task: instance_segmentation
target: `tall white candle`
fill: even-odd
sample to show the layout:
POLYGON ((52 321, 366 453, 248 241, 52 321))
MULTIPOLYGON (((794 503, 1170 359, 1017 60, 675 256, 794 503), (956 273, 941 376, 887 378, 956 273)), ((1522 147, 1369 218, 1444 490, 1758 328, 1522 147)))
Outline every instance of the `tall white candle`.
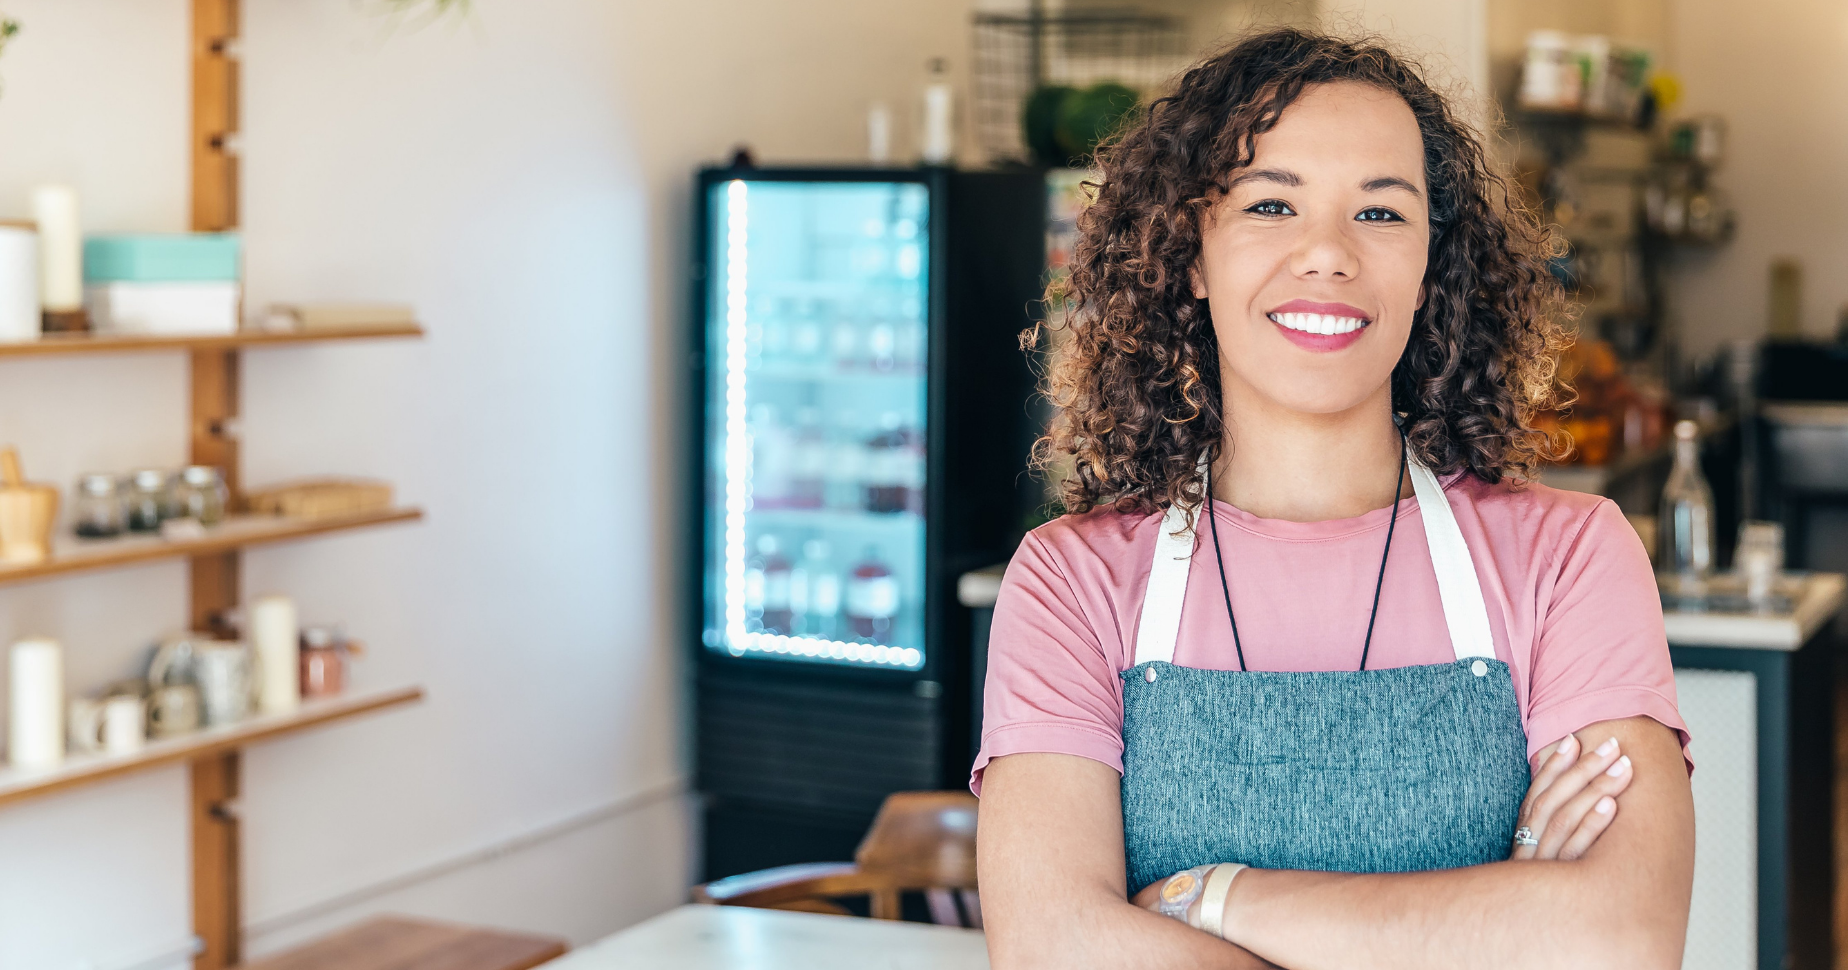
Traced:
POLYGON ((28 224, 0 222, 0 343, 34 340, 40 336, 41 320, 40 280, 38 266, 38 243, 36 230, 28 224))
POLYGON ((45 310, 63 312, 81 309, 83 298, 82 241, 77 193, 69 185, 50 184, 37 187, 32 194, 32 204, 39 235, 41 298, 45 310))
POLYGON ((15 766, 29 768, 54 766, 62 760, 64 753, 64 693, 61 648, 54 639, 33 638, 15 642, 10 653, 9 676, 8 761, 15 766))
POLYGON ((259 676, 258 705, 262 713, 283 713, 297 709, 300 701, 299 672, 299 627, 296 607, 289 597, 269 594, 256 600, 251 609, 251 639, 255 650, 259 676))

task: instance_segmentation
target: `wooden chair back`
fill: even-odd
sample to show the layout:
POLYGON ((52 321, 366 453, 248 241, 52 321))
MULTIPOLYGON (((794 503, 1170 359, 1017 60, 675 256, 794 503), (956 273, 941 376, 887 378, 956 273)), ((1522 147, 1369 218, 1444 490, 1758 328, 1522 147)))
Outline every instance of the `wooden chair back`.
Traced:
POLYGON ((871 917, 883 919, 901 919, 903 893, 922 892, 935 923, 980 927, 975 858, 977 798, 962 791, 894 792, 884 803, 858 848, 854 863, 809 863, 732 876, 694 888, 695 902, 847 914, 835 898, 866 896, 871 917))

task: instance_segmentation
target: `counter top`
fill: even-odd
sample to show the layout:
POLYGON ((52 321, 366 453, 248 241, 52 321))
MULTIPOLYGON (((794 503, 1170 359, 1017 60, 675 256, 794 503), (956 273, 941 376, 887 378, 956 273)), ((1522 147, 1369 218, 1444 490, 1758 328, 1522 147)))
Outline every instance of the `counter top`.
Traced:
POLYGON ((1664 618, 1668 642, 1673 645, 1793 651, 1801 647, 1824 625, 1839 613, 1848 599, 1848 577, 1834 573, 1811 573, 1803 577, 1803 590, 1794 598, 1793 609, 1787 613, 1748 614, 1699 612, 1676 610, 1665 611, 1664 618))
POLYGON ((726 906, 684 905, 543 965, 544 970, 869 970, 989 970, 985 937, 980 931, 905 922, 726 906))

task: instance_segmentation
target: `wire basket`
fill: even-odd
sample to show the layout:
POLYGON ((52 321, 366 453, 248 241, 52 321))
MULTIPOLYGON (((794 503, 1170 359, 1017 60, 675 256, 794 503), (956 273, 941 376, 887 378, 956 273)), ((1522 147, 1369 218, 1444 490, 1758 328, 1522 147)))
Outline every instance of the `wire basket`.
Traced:
POLYGON ((1180 20, 1125 10, 1043 13, 1035 6, 1026 14, 977 13, 974 17, 973 111, 978 142, 993 162, 1025 162, 1030 157, 1022 132, 1022 113, 1026 101, 1040 85, 1055 84, 1083 87, 1103 81, 1116 81, 1136 91, 1145 101, 1164 88, 1191 60, 1184 27, 1180 20))

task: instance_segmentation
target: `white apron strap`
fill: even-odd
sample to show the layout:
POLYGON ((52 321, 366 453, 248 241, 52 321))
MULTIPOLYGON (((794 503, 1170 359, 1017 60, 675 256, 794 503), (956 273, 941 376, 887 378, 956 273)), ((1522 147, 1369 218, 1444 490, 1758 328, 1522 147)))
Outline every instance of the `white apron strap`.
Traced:
MULTIPOLYGON (((1152 661, 1172 663, 1192 555, 1195 545, 1195 532, 1185 511, 1172 503, 1163 517, 1156 542, 1136 637, 1135 666, 1152 661)), ((1199 514, 1206 514, 1202 505, 1199 514)))
POLYGON ((1486 606, 1471 554, 1458 525, 1446 495, 1433 472, 1414 459, 1410 464, 1411 478, 1419 505, 1445 617, 1456 658, 1460 660, 1475 657, 1494 659, 1495 655, 1486 606))
MULTIPOLYGON (((1409 467, 1438 584, 1440 599, 1457 659, 1494 658, 1493 642, 1485 602, 1472 558, 1441 485, 1430 470, 1413 458, 1409 467)), ((1155 661, 1172 663, 1196 535, 1186 511, 1172 504, 1164 515, 1152 557, 1149 579, 1136 634, 1134 666, 1155 661)))

